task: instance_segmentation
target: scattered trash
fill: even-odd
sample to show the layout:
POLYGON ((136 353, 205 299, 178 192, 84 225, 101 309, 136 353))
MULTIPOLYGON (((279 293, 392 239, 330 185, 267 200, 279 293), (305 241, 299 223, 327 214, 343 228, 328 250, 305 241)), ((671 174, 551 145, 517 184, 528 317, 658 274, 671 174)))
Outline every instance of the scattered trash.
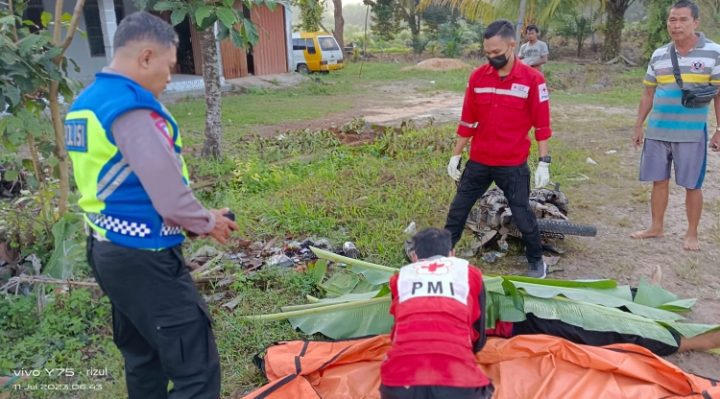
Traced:
POLYGON ((343 252, 344 256, 355 259, 359 259, 361 254, 353 242, 348 241, 343 244, 343 252))
POLYGON ((237 278, 233 275, 230 275, 221 280, 216 284, 216 288, 221 288, 229 285, 233 283, 236 279, 237 278))
POLYGON ((574 177, 568 178, 565 180, 572 181, 583 181, 590 180, 590 176, 589 178, 588 176, 583 174, 579 174, 578 177, 574 177))
POLYGON ((495 263, 499 258, 504 257, 505 254, 500 252, 494 251, 490 252, 488 252, 484 254, 483 253, 482 259, 484 262, 489 263, 495 263))
POLYGON ((238 305, 242 298, 243 297, 239 296, 222 305, 224 307, 225 307, 230 310, 234 310, 234 308, 238 305))
POLYGON ((604 153, 609 155, 617 153, 617 150, 609 150, 604 153))
POLYGON ((508 237, 504 235, 503 237, 498 240, 498 247, 500 252, 504 253, 508 252, 509 248, 509 246, 506 240, 506 237, 508 237))
POLYGON ((272 267, 278 267, 282 268, 294 266, 294 261, 285 254, 278 254, 274 255, 267 260, 267 266, 272 267))
POLYGON ((226 292, 219 292, 221 293, 216 293, 212 295, 205 295, 203 296, 206 303, 212 303, 216 302, 225 298, 226 294, 226 292))
POLYGON ((597 165, 597 162, 592 159, 593 158, 587 157, 586 159, 586 163, 593 165, 597 165))
POLYGON ((560 257, 556 256, 543 256, 543 261, 549 266, 553 266, 557 265, 560 259, 560 257))
POLYGON ((40 258, 35 254, 34 253, 25 258, 27 259, 26 260, 31 262, 35 275, 39 275, 42 269, 42 266, 40 258))
POLYGON ((199 269, 211 259, 216 257, 221 254, 219 250, 209 245, 204 245, 194 252, 188 259, 187 265, 192 271, 196 271, 199 269))
POLYGON ((331 244, 329 240, 325 238, 321 238, 314 242, 314 247, 321 249, 331 250, 332 248, 331 244))
POLYGON ((463 258, 469 258, 473 256, 474 256, 474 251, 470 248, 465 248, 460 251, 459 256, 463 258))

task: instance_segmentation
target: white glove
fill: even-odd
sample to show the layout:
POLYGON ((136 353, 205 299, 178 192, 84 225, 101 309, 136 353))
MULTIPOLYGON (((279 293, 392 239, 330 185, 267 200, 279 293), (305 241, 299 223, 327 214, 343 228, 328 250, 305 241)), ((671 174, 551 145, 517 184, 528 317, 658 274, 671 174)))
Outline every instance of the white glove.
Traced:
POLYGON ((535 184, 536 188, 544 187, 546 185, 550 182, 549 163, 544 162, 540 161, 535 172, 535 184))
POLYGON ((447 167, 448 174, 453 180, 458 181, 460 180, 462 174, 458 167, 461 159, 461 155, 455 155, 451 157, 447 167))

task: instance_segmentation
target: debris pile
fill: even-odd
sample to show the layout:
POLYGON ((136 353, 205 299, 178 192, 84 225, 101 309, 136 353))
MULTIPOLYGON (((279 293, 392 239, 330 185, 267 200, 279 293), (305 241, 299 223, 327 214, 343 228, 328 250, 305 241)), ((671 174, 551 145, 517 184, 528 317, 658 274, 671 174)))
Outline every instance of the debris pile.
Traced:
MULTIPOLYGON (((471 211, 467 221, 467 227, 471 229, 480 240, 483 245, 491 240, 498 233, 504 238, 511 236, 521 239, 521 234, 512 221, 512 212, 504 193, 499 188, 495 187, 486 192, 471 211)), ((532 190, 530 194, 530 206, 538 220, 543 219, 550 219, 567 221, 568 205, 568 200, 565 194, 558 190, 542 188, 532 190)))
MULTIPOLYGON (((223 289, 236 281, 239 274, 252 272, 264 267, 283 268, 292 268, 303 272, 306 264, 318 259, 309 247, 320 248, 353 258, 358 258, 362 255, 353 242, 347 241, 341 246, 334 246, 328 238, 307 238, 301 241, 284 241, 274 238, 266 242, 234 239, 225 252, 209 245, 202 246, 186 257, 186 263, 196 284, 212 284, 214 293, 205 297, 207 302, 215 302, 225 299, 227 294, 223 289)), ((40 266, 39 259, 28 257, 25 262, 19 262, 19 259, 4 243, 0 242, 0 293, 11 293, 17 295, 27 295, 31 293, 33 284, 47 284, 67 287, 74 286, 99 287, 92 278, 81 280, 72 280, 58 279, 40 274, 40 266), (26 264, 32 264, 32 267, 20 267, 26 264)), ((222 305, 232 310, 239 304, 240 296, 222 305)))
MULTIPOLYGON (((512 217, 512 212, 502 190, 496 187, 487 191, 481 198, 469 214, 466 226, 472 231, 477 240, 472 244, 470 252, 467 257, 480 253, 485 249, 496 249, 496 251, 484 253, 482 257, 487 263, 493 263, 508 251, 509 246, 507 241, 509 237, 520 239, 522 235, 513 222, 512 217)), ((562 253, 547 242, 552 239, 562 239, 567 234, 585 236, 594 236, 597 232, 593 226, 571 224, 568 219, 568 198, 557 186, 553 189, 543 188, 531 190, 529 199, 530 206, 537 218, 544 249, 557 254, 562 253)))
MULTIPOLYGON (((338 253, 351 258, 358 258, 362 255, 353 242, 347 241, 340 247, 334 247, 328 238, 307 238, 301 241, 294 240, 283 242, 275 238, 266 242, 243 240, 235 240, 228 252, 221 252, 211 246, 203 246, 188 258, 188 267, 192 270, 191 274, 196 283, 213 283, 215 293, 205 296, 205 300, 209 303, 217 302, 226 299, 226 292, 221 290, 234 282, 237 278, 237 274, 227 269, 233 265, 243 272, 253 272, 263 267, 274 268, 293 268, 299 271, 303 271, 306 264, 318 258, 309 248, 314 247, 338 253)), ((242 298, 237 296, 222 304, 225 308, 232 310, 237 307, 242 298)))
POLYGON ((405 70, 410 70, 414 69, 419 70, 442 71, 448 71, 462 69, 469 69, 472 67, 470 65, 460 60, 451 58, 429 58, 431 59, 424 60, 420 62, 414 66, 402 69, 405 70))

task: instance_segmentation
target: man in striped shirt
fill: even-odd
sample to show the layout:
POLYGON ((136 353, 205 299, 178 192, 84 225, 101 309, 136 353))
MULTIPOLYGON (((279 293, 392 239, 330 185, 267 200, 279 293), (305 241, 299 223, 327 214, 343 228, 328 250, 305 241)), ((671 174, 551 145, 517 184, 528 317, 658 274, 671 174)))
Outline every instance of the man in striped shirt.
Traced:
MULTIPOLYGON (((645 238, 662 237, 664 232, 664 214, 668 204, 670 169, 674 163, 676 184, 686 188, 686 207, 688 227, 684 240, 684 250, 699 250, 698 228, 703 206, 702 185, 705 175, 707 151, 707 118, 708 106, 700 108, 688 108, 682 105, 682 92, 675 80, 669 43, 653 52, 644 80, 645 88, 640 103, 632 141, 636 149, 643 145, 640 168, 640 181, 653 181, 651 200, 651 211, 652 221, 649 228, 632 233, 631 237, 639 239, 645 238), (649 114, 647 127, 644 132, 643 125, 649 114)), ((667 27, 675 48, 684 89, 689 89, 702 85, 720 85, 720 45, 709 40, 701 33, 695 33, 699 23, 699 10, 697 5, 689 0, 680 0, 671 7, 667 22, 667 27)), ((710 147, 715 151, 720 151, 720 127, 710 139, 710 147)), ((720 95, 713 101, 716 117, 720 123, 720 95)))

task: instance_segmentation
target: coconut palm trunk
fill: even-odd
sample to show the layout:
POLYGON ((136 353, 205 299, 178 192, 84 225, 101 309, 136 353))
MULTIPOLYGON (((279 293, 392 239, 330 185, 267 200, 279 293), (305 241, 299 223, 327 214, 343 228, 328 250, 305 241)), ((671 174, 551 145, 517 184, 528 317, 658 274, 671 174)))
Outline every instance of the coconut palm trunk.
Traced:
POLYGON ((624 16, 625 12, 634 0, 605 0, 606 17, 605 38, 602 53, 602 61, 608 61, 620 56, 621 45, 622 41, 622 30, 624 26, 624 16))
POLYGON ((334 8, 334 36, 341 50, 343 50, 344 46, 344 26, 343 7, 342 0, 333 0, 334 8))
POLYGON ((222 94, 220 84, 218 57, 215 35, 213 26, 211 26, 200 32, 200 40, 202 48, 203 66, 203 77, 205 89, 206 115, 205 138, 202 154, 205 157, 219 158, 221 155, 221 142, 222 136, 221 113, 222 94))

